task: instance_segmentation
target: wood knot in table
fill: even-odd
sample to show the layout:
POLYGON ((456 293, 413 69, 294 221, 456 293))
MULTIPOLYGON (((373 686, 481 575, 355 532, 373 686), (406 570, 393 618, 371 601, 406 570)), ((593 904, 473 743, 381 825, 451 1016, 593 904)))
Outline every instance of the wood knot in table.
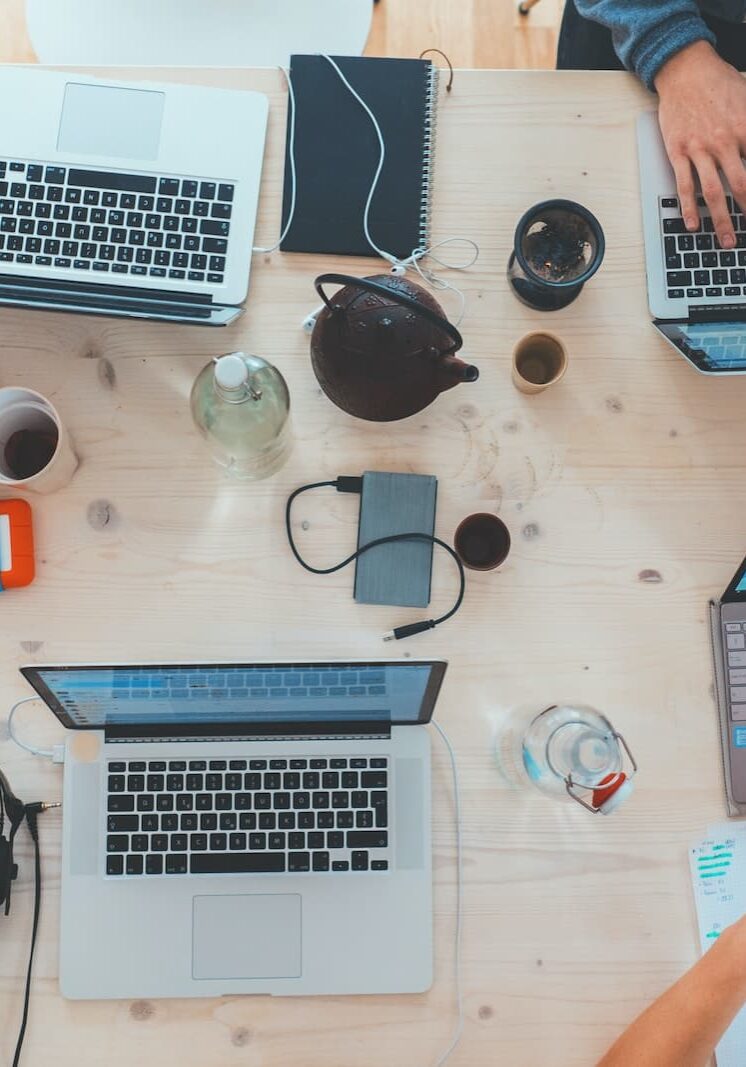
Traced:
POLYGON ((654 584, 663 582, 663 578, 659 571, 654 569, 642 569, 638 575, 638 581, 645 583, 650 583, 654 584))
POLYGON ((103 356, 98 359, 97 373, 100 382, 106 389, 114 389, 116 385, 116 373, 113 365, 110 360, 103 356))
POLYGON ((478 1016, 480 1020, 488 1020, 492 1017, 494 1013, 493 1008, 489 1005, 481 1005, 478 1010, 478 1016))
POLYGON ((605 402, 607 410, 614 414, 619 414, 624 411, 623 404, 620 398, 616 396, 611 396, 606 398, 605 402))
POLYGON ((21 648, 25 651, 32 654, 38 652, 43 647, 44 641, 35 641, 29 640, 27 641, 21 641, 20 644, 21 648))
POLYGON ((475 418, 478 414, 478 412, 475 406, 471 404, 466 403, 459 406, 458 413, 463 419, 467 420, 475 418))
POLYGON ((129 1012, 131 1017, 137 1021, 149 1021, 155 1014, 155 1007, 149 1000, 137 1000, 130 1005, 129 1012))
POLYGON ((108 501, 101 498, 90 503, 87 509, 86 517, 89 524, 93 529, 99 531, 114 525, 117 519, 116 508, 108 501))
POLYGON ((236 1027, 231 1033, 231 1043, 237 1047, 244 1047, 249 1044, 252 1039, 252 1033, 247 1027, 236 1027))
POLYGON ((532 540, 538 538, 541 534, 541 529, 537 523, 532 522, 525 525, 522 530, 522 536, 527 540, 532 540))

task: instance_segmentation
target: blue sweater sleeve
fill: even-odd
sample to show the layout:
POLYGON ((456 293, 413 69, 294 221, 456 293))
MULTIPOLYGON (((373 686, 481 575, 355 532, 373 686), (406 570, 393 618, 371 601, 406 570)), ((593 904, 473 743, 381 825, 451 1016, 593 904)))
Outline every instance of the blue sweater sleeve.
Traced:
POLYGON ((635 72, 649 89, 653 89, 654 78, 667 60, 688 45, 698 40, 706 40, 715 45, 715 37, 703 20, 695 0, 574 0, 578 13, 607 27, 611 32, 615 50, 627 69, 635 72))

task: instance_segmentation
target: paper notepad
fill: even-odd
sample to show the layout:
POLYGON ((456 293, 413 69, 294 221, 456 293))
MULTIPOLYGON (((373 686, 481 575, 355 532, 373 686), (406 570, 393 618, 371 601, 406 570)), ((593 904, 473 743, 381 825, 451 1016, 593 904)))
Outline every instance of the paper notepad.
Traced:
MULTIPOLYGON (((724 929, 741 917, 746 909, 746 825, 736 827, 731 822, 709 827, 708 836, 690 849, 690 862, 702 953, 708 949, 724 929)), ((717 1067, 742 1067, 746 1060, 746 1007, 736 1017, 716 1049, 717 1067)))

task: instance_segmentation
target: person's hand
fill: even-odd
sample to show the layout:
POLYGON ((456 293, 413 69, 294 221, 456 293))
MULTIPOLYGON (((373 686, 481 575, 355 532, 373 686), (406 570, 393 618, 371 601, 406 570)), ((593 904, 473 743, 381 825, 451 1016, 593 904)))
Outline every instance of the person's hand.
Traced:
POLYGON ((682 214, 688 230, 696 230, 700 224, 696 199, 695 172, 698 177, 702 193, 711 213, 716 234, 722 248, 734 249, 736 240, 719 171, 724 175, 741 210, 746 214, 746 171, 742 159, 746 152, 746 82, 732 66, 721 59, 709 43, 700 40, 683 49, 664 64, 654 81, 659 97, 659 122, 667 152, 674 170, 682 214))

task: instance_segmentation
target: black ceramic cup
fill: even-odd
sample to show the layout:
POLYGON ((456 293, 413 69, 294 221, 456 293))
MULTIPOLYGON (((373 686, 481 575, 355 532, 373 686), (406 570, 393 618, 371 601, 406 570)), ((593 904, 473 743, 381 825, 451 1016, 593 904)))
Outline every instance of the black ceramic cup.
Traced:
POLYGON ((501 519, 491 513, 475 513, 464 519, 457 528, 454 538, 454 548, 464 566, 470 569, 485 571, 494 569, 504 562, 509 553, 511 542, 509 531, 501 519))

